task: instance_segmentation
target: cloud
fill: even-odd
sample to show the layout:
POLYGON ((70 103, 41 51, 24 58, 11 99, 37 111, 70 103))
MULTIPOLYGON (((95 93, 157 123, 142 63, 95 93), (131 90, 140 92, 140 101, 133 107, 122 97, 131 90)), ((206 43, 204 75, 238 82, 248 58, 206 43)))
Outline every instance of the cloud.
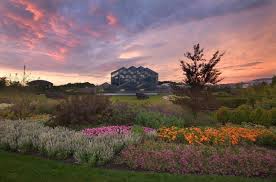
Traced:
POLYGON ((110 14, 109 13, 106 17, 108 25, 115 26, 118 24, 118 20, 117 17, 113 16, 115 15, 110 14))
POLYGON ((265 62, 262 61, 253 61, 255 62, 251 62, 243 64, 230 66, 221 67, 220 69, 243 69, 251 67, 262 64, 263 63, 265 62))
MULTIPOLYGON (((240 65, 236 62, 237 67, 230 65, 234 69, 241 69, 256 66, 262 63, 244 63, 244 60, 262 59, 264 67, 268 61, 271 65, 271 58, 265 57, 251 45, 241 47, 246 43, 240 43, 239 39, 252 35, 261 47, 265 47, 268 39, 273 40, 275 29, 270 18, 273 14, 266 9, 276 7, 272 0, 230 0, 226 1, 208 0, 174 0, 168 1, 150 0, 84 0, 80 1, 72 0, 2 0, 0 4, 0 66, 18 69, 25 64, 35 71, 39 71, 68 74, 87 75, 94 75, 93 78, 100 79, 107 79, 101 75, 108 75, 108 72, 122 66, 141 65, 149 66, 160 71, 162 79, 175 79, 178 72, 169 73, 168 67, 175 69, 179 66, 177 61, 182 52, 186 50, 199 41, 212 48, 216 46, 232 50, 239 50, 253 49, 246 55, 241 55, 236 51, 229 60, 240 60, 240 65), (239 15, 242 13, 255 14, 251 16, 239 15)), ((254 42, 252 38, 243 42, 254 42)), ((270 51, 274 52, 273 45, 270 51)))

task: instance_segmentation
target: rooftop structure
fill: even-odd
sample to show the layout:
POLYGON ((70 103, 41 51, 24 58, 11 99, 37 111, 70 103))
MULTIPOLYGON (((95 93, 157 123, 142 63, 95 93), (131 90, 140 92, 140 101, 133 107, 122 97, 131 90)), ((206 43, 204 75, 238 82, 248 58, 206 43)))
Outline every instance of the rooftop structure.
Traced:
POLYGON ((111 86, 115 86, 119 89, 130 90, 139 90, 143 89, 148 90, 154 90, 156 87, 158 83, 158 73, 157 73, 152 70, 148 68, 145 68, 141 66, 137 68, 137 67, 132 66, 128 68, 123 67, 111 73, 111 86))

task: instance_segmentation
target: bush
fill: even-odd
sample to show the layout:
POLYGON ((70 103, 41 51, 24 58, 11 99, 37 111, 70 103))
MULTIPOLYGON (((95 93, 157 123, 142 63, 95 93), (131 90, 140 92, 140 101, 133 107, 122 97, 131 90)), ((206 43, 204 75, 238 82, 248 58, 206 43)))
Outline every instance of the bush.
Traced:
POLYGON ((53 114, 56 109, 56 108, 59 103, 59 101, 47 98, 45 95, 41 95, 34 97, 32 100, 32 104, 33 104, 35 108, 33 112, 35 114, 53 114))
POLYGON ((269 112, 263 109, 259 108, 256 109, 252 111, 254 112, 251 112, 250 117, 251 122, 255 123, 256 124, 265 125, 263 126, 268 126, 270 125, 270 121, 269 112))
POLYGON ((217 120, 223 124, 227 124, 226 123, 231 121, 231 112, 229 108, 226 107, 222 107, 216 111, 215 116, 217 120))
POLYGON ((154 112, 140 111, 137 115, 134 121, 135 124, 138 125, 154 128, 159 128, 165 126, 177 126, 182 127, 186 126, 187 123, 182 119, 175 116, 167 116, 163 114, 156 112, 154 112))
POLYGON ((275 126, 276 124, 276 108, 274 108, 270 110, 270 112, 271 124, 275 126))
POLYGON ((77 132, 61 127, 52 128, 43 126, 43 124, 38 122, 16 121, 0 121, 0 148, 2 149, 23 152, 35 152, 54 159, 63 159, 74 158, 75 161, 79 163, 86 163, 95 166, 102 165, 110 160, 127 144, 139 142, 139 136, 130 134, 126 135, 120 135, 120 134, 97 137, 87 137, 81 132, 77 132))
POLYGON ((274 99, 264 99, 257 101, 256 105, 259 105, 257 106, 263 109, 270 110, 268 109, 276 108, 276 98, 272 98, 274 99))
POLYGON ((276 147, 276 135, 272 133, 266 133, 264 134, 263 134, 257 138, 256 143, 256 144, 269 147, 276 147))
POLYGON ((236 124, 241 124, 243 122, 250 122, 250 113, 252 109, 247 105, 241 105, 232 112, 232 116, 231 121, 232 122, 236 124))
POLYGON ((11 107, 4 109, 4 112, 2 112, 2 117, 8 119, 25 119, 28 117, 30 117, 35 109, 35 105, 32 102, 32 100, 31 96, 26 95, 21 97, 16 98, 13 100, 13 104, 11 107))
POLYGON ((71 126, 85 124, 90 124, 95 125, 103 118, 104 118, 108 111, 110 104, 111 104, 109 98, 105 96, 97 96, 94 95, 90 96, 73 96, 68 98, 59 105, 58 106, 54 115, 55 116, 53 122, 48 124, 52 125, 71 126))
POLYGON ((263 108, 252 109, 250 106, 246 105, 242 105, 237 108, 232 110, 231 110, 225 107, 222 107, 214 113, 217 121, 222 123, 225 124, 226 122, 230 122, 236 124, 240 124, 244 122, 248 122, 260 125, 267 126, 275 125, 276 123, 276 109, 267 110, 261 109, 263 108))
POLYGON ((221 97, 217 98, 221 106, 223 106, 231 108, 237 108, 239 106, 247 103, 247 99, 245 98, 241 98, 225 97, 221 97))
POLYGON ((106 124, 126 125, 130 125, 134 124, 133 122, 137 115, 138 109, 134 106, 132 106, 126 103, 113 103, 109 109, 108 113, 103 119, 102 117, 101 123, 106 124))
MULTIPOLYGON (((161 113, 167 116, 171 116, 184 117, 190 114, 191 116, 191 113, 187 110, 189 109, 184 109, 184 108, 178 105, 174 104, 170 102, 165 102, 160 104, 158 103, 152 104, 148 104, 144 106, 144 107, 146 111, 155 112, 161 113)), ((192 115, 191 117, 193 117, 192 115)))

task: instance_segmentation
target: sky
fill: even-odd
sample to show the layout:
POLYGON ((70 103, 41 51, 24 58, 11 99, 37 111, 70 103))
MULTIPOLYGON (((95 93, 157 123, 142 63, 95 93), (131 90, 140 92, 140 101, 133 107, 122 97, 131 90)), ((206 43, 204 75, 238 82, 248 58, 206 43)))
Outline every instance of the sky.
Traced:
POLYGON ((145 66, 159 73, 159 80, 165 80, 180 81, 184 79, 180 66, 180 60, 185 60, 184 53, 192 50, 193 45, 199 43, 204 48, 206 59, 210 58, 216 50, 225 51, 225 54, 218 66, 222 73, 223 83, 229 83, 252 80, 258 78, 273 76, 276 72, 276 0, 130 0, 0 0, 0 76, 7 76, 16 80, 15 73, 22 74, 24 65, 27 67, 28 79, 46 79, 57 85, 72 82, 89 82, 97 84, 110 81, 110 73, 124 66, 145 66))

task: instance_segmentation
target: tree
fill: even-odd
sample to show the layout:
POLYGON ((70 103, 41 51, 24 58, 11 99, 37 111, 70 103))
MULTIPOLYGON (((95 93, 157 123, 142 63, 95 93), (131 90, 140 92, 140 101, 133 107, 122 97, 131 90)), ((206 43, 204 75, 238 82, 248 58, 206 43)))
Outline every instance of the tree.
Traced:
POLYGON ((180 61, 184 77, 183 84, 186 86, 174 86, 173 90, 176 95, 182 97, 176 97, 175 103, 182 105, 188 105, 192 110, 195 117, 200 110, 211 109, 213 105, 215 105, 214 99, 211 94, 208 90, 208 85, 215 85, 223 79, 220 78, 221 72, 215 68, 220 61, 224 54, 217 51, 213 54, 212 58, 208 60, 204 58, 204 49, 201 49, 199 44, 195 44, 193 48, 194 48, 194 53, 188 52, 183 55, 188 59, 180 61))
POLYGON ((272 86, 276 85, 276 76, 275 74, 272 78, 272 85, 271 83, 272 86))
POLYGON ((7 86, 7 82, 8 82, 6 77, 0 77, 0 88, 3 88, 7 86))

